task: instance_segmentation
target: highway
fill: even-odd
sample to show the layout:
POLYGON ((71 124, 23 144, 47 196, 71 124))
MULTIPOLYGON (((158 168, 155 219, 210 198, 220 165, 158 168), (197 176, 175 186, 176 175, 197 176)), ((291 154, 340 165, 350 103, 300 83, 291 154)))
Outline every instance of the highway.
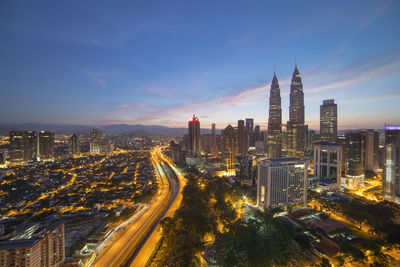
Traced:
POLYGON ((155 197, 155 201, 150 204, 147 209, 135 218, 133 222, 122 228, 99 252, 94 262, 94 266, 118 266, 125 265, 144 266, 151 254, 160 237, 159 222, 165 215, 170 216, 179 205, 184 181, 183 176, 174 168, 169 160, 161 154, 161 147, 156 147, 151 153, 153 163, 157 170, 157 177, 159 185, 158 193, 155 197), (177 174, 179 184, 172 176, 166 164, 171 166, 177 174))

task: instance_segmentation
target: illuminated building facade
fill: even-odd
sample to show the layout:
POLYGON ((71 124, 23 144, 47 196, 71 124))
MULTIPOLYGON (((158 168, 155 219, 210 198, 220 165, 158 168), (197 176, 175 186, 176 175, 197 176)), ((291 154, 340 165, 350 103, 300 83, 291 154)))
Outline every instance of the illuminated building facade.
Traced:
POLYGON ((38 143, 37 132, 35 131, 25 131, 24 133, 23 140, 24 160, 24 161, 28 162, 29 161, 36 161, 38 157, 38 143))
POLYGON ((292 77, 291 84, 290 96, 289 117, 289 121, 287 122, 288 140, 288 146, 287 153, 289 157, 296 157, 302 159, 304 158, 305 142, 305 125, 304 127, 305 117, 304 96, 302 80, 296 64, 292 77))
POLYGON ((377 172, 379 168, 378 154, 379 146, 379 135, 378 131, 374 130, 362 130, 362 134, 364 135, 365 145, 365 150, 364 148, 365 154, 364 158, 365 162, 365 171, 377 172))
POLYGON ((9 148, 9 154, 10 160, 14 162, 23 161, 24 159, 24 144, 23 140, 24 136, 24 132, 22 131, 10 131, 9 134, 10 145, 9 148))
POLYGON ((319 182, 329 185, 332 187, 340 187, 341 183, 342 161, 342 148, 339 144, 335 143, 323 142, 316 142, 314 145, 314 156, 313 160, 314 170, 314 174, 318 179, 319 182))
MULTIPOLYGON (((0 242, 0 266, 7 266, 11 267, 24 266, 37 266, 52 267, 63 266, 65 259, 65 244, 64 223, 60 223, 48 226, 43 229, 39 228, 36 233, 22 233, 20 237, 16 237, 9 240, 0 242)), ((31 230, 32 226, 28 229, 31 230)))
POLYGON ((188 147, 187 147, 189 155, 196 155, 201 153, 200 124, 200 122, 198 118, 194 115, 193 114, 193 118, 188 122, 188 147))
POLYGON ((280 90, 278 80, 275 73, 272 81, 271 86, 269 101, 269 107, 268 130, 268 147, 267 145, 268 153, 268 158, 280 158, 282 149, 282 116, 281 101, 280 90))
POLYGON ((248 151, 248 139, 249 141, 247 127, 245 127, 244 122, 243 120, 238 120, 237 138, 238 140, 239 154, 242 155, 247 155, 248 151))
POLYGON ((248 146, 254 147, 255 146, 254 129, 254 119, 252 118, 246 118, 246 126, 248 141, 248 146))
POLYGON ((297 158, 279 158, 275 159, 268 159, 260 162, 257 167, 258 171, 257 192, 257 204, 259 208, 280 207, 297 204, 306 205, 307 203, 307 163, 297 158))
POLYGON ((212 134, 211 132, 212 137, 211 150, 211 154, 213 157, 217 157, 218 155, 218 148, 216 132, 216 127, 215 123, 212 123, 212 134))
POLYGON ((53 132, 45 131, 40 131, 39 134, 39 154, 40 160, 50 160, 54 158, 54 134, 53 132))
POLYGON ((73 134, 70 138, 70 151, 72 155, 77 155, 79 152, 78 137, 77 138, 76 134, 73 134))
POLYGON ((234 175, 235 171, 235 168, 236 158, 239 154, 239 149, 237 137, 237 134, 234 128, 230 125, 229 125, 223 130, 222 135, 222 162, 225 168, 227 173, 234 175))
POLYGON ((355 176, 359 177, 364 176, 365 168, 364 163, 364 159, 365 151, 364 153, 365 145, 365 139, 363 134, 359 131, 350 132, 346 133, 347 153, 347 176, 355 176))
POLYGON ((241 184, 247 181, 251 181, 253 177, 252 172, 252 157, 250 156, 238 156, 236 162, 236 177, 240 184, 241 184))
POLYGON ((320 106, 320 140, 322 141, 336 143, 337 141, 337 104, 335 104, 333 99, 328 99, 330 100, 323 100, 323 105, 320 106))
POLYGON ((90 133, 90 153, 100 153, 101 151, 102 136, 102 132, 98 129, 92 129, 90 133))
POLYGON ((385 125, 385 160, 383 176, 383 185, 382 183, 383 191, 383 195, 387 198, 400 203, 400 125, 385 125))

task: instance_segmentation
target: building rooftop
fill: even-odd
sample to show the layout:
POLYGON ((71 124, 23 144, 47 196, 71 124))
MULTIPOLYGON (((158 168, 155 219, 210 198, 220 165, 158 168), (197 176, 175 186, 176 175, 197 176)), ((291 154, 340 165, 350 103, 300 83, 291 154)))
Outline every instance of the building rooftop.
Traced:
POLYGON ((298 158, 271 158, 267 159, 267 161, 274 162, 274 163, 279 162, 285 163, 288 162, 293 162, 300 161, 300 159, 298 158))
POLYGON ((322 141, 318 142, 313 143, 317 145, 328 146, 340 146, 340 144, 328 142, 322 141))
POLYGON ((8 241, 0 242, 0 250, 7 250, 21 248, 28 248, 33 246, 38 242, 41 240, 38 238, 34 238, 36 239, 24 239, 8 241))
POLYGON ((327 234, 343 229, 347 229, 347 226, 333 219, 328 219, 326 220, 320 221, 313 224, 313 226, 320 229, 326 234, 327 234))

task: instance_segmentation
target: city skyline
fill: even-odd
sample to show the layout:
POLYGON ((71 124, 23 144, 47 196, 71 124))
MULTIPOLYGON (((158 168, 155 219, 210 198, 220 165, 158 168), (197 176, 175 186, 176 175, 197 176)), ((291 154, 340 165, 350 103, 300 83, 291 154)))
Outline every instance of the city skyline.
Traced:
POLYGON ((147 6, 138 4, 127 5, 120 9, 101 3, 94 6, 92 2, 81 3, 73 8, 64 4, 3 3, 0 13, 1 58, 0 73, 2 97, 0 103, 1 123, 31 123, 102 125, 117 123, 156 125, 172 127, 185 127, 190 114, 196 113, 205 127, 215 122, 218 129, 223 129, 229 124, 235 125, 238 119, 251 118, 265 131, 267 124, 269 90, 275 67, 281 90, 282 104, 282 121, 288 121, 290 80, 296 59, 304 84, 305 118, 310 129, 319 129, 319 106, 323 99, 334 99, 338 106, 338 129, 367 128, 383 128, 385 123, 400 124, 398 101, 400 97, 398 88, 400 64, 400 54, 397 48, 400 44, 400 29, 397 17, 400 6, 396 1, 375 2, 358 1, 350 7, 345 3, 294 3, 290 6, 258 3, 256 9, 252 4, 214 3, 147 6))

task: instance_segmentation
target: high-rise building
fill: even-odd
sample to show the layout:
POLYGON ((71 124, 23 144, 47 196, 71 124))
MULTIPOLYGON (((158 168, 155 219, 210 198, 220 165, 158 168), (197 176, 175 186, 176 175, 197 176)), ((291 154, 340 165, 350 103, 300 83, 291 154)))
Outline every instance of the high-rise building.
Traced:
POLYGON ((38 143, 37 132, 35 131, 25 131, 24 133, 23 140, 24 160, 25 161, 36 161, 38 157, 38 143))
POLYGON ((383 191, 383 195, 387 198, 400 203, 400 125, 385 125, 385 160, 383 178, 383 185, 382 183, 383 191))
POLYGON ((291 84, 290 97, 289 116, 289 120, 287 124, 288 138, 288 149, 287 153, 289 157, 296 157, 302 159, 304 158, 305 142, 304 134, 305 134, 304 126, 305 120, 304 94, 302 80, 296 64, 295 69, 292 76, 291 84))
POLYGON ((90 133, 90 153, 100 153, 101 151, 102 135, 102 131, 101 133, 100 129, 92 129, 90 133))
POLYGON ((232 174, 232 176, 235 172, 235 166, 236 158, 239 154, 239 149, 238 145, 237 134, 234 128, 230 125, 229 125, 223 130, 222 135, 222 162, 227 172, 232 174))
POLYGON ((347 153, 347 175, 352 176, 364 176, 365 170, 364 163, 364 159, 365 151, 364 153, 365 146, 365 142, 364 135, 359 131, 350 132, 346 133, 347 153))
POLYGON ((253 178, 252 175, 252 157, 250 156, 238 156, 236 162, 236 172, 235 174, 237 179, 240 184, 242 184, 246 182, 251 182, 252 178, 253 178))
POLYGON ((201 152, 200 126, 200 122, 198 118, 193 114, 193 118, 188 122, 188 150, 189 154, 194 155, 200 154, 201 152))
POLYGON ((257 203, 258 207, 263 208, 284 206, 297 204, 306 205, 307 201, 307 163, 297 158, 279 158, 275 159, 269 159, 261 161, 258 165, 257 198, 257 203))
POLYGON ((328 99, 330 100, 323 100, 323 105, 320 106, 320 140, 323 141, 336 143, 337 141, 337 104, 335 104, 333 99, 328 99))
POLYGON ((340 187, 341 183, 342 161, 342 148, 339 144, 335 143, 323 142, 316 142, 314 145, 314 156, 313 160, 314 170, 314 176, 318 177, 318 181, 321 183, 327 184, 334 188, 340 187))
POLYGON ((23 140, 24 136, 24 132, 22 131, 10 131, 9 134, 10 145, 9 148, 9 154, 10 160, 14 162, 23 161, 24 159, 24 144, 23 140))
POLYGON ((70 153, 73 155, 77 155, 79 152, 78 137, 77 138, 76 134, 73 134, 70 138, 70 153))
POLYGON ((260 139, 261 137, 260 125, 256 125, 254 131, 254 141, 256 142, 262 140, 260 139))
POLYGON ((268 130, 268 147, 267 145, 268 153, 268 158, 280 158, 282 149, 282 118, 281 101, 280 90, 278 80, 274 72, 274 76, 272 80, 269 101, 269 107, 268 130))
POLYGON ((248 146, 254 147, 255 146, 254 131, 254 119, 252 118, 246 118, 246 127, 248 142, 248 146))
POLYGON ((40 160, 49 160, 54 158, 54 134, 53 132, 45 131, 40 131, 39 134, 39 154, 40 160))
POLYGON ((62 266, 65 261, 65 243, 64 224, 63 222, 40 228, 36 225, 29 227, 27 231, 9 240, 0 242, 0 266, 7 266, 11 267, 24 266, 36 266, 53 267, 62 266))
POLYGON ((365 162, 364 164, 365 166, 365 171, 376 172, 378 171, 379 167, 378 157, 379 143, 379 135, 378 131, 374 130, 362 130, 362 134, 364 135, 365 143, 365 150, 364 148, 365 154, 364 158, 365 162))
POLYGON ((218 148, 216 132, 216 127, 215 123, 212 123, 212 139, 211 150, 211 154, 213 157, 217 157, 218 155, 218 148))
POLYGON ((244 124, 244 121, 242 120, 238 120, 237 139, 238 139, 239 153, 241 155, 247 155, 248 151, 248 134, 247 129, 244 124))

